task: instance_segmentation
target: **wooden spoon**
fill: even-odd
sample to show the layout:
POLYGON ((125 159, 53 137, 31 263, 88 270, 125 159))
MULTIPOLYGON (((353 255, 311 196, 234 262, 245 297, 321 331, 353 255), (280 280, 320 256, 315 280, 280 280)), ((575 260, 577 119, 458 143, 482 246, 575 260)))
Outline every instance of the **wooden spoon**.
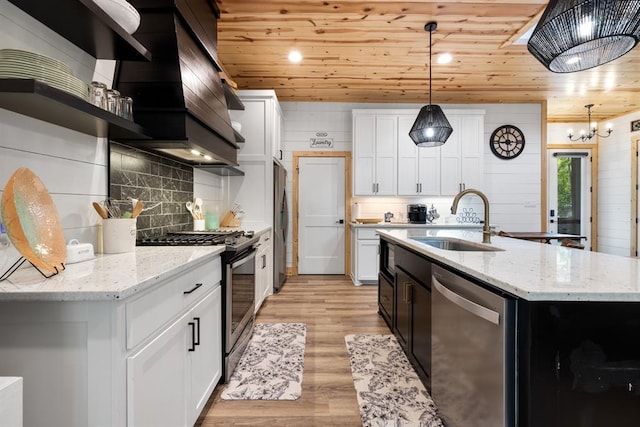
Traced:
POLYGON ((99 214, 101 218, 106 219, 108 218, 108 214, 106 208, 98 203, 97 202, 93 202, 93 206, 97 213, 99 214))
POLYGON ((143 208, 143 202, 142 202, 138 200, 132 212, 131 217, 131 218, 135 218, 142 212, 143 208))

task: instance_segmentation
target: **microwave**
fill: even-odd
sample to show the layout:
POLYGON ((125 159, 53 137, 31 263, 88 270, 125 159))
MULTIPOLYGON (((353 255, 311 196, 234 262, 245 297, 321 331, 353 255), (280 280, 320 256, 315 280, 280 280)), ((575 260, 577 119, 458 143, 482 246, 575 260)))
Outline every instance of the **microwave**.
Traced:
POLYGON ((395 275, 395 245, 392 243, 383 239, 380 239, 380 265, 379 271, 383 274, 389 279, 393 282, 395 275))

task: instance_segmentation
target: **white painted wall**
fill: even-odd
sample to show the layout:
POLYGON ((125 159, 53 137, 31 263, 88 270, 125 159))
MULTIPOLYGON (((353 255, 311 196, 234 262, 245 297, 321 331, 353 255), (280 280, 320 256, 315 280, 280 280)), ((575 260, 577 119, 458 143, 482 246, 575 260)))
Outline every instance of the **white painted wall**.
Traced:
POLYGON ((631 220, 630 216, 631 208, 631 164, 634 154, 631 150, 631 141, 640 139, 640 132, 630 132, 630 121, 640 120, 640 111, 631 114, 607 120, 613 124, 614 131, 608 138, 599 140, 598 187, 598 251, 618 255, 629 256, 631 244, 631 220))
MULTIPOLYGON (((20 167, 28 167, 41 178, 51 195, 61 220, 66 241, 74 238, 97 245, 99 232, 99 217, 93 210, 90 202, 104 199, 107 194, 107 167, 108 145, 106 140, 83 134, 27 117, 4 109, 0 110, 0 192, 14 171, 20 167)), ((14 48, 27 50, 49 56, 64 62, 71 67, 75 75, 88 83, 97 75, 110 82, 111 77, 94 74, 95 59, 32 18, 7 1, 1 0, 0 5, 0 36, 3 48, 14 48)), ((13 249, 0 245, 0 271, 5 271, 8 265, 15 261, 17 254, 13 249)), ((109 67, 107 63, 106 69, 108 74, 109 67)))
MULTIPOLYGON (((540 231, 540 198, 541 170, 540 166, 541 144, 541 106, 537 104, 450 104, 441 106, 445 109, 485 109, 485 120, 485 186, 481 190, 486 193, 491 203, 491 222, 501 229, 513 231, 540 231), (526 139, 525 151, 518 158, 511 160, 500 160, 493 155, 488 146, 489 137, 495 128, 504 124, 514 124, 524 132, 526 139)), ((317 132, 325 132, 334 142, 333 151, 352 151, 352 109, 419 109, 419 104, 330 103, 298 103, 282 102, 281 106, 285 117, 284 134, 284 164, 289 172, 292 168, 292 152, 297 151, 313 151, 309 145, 309 139, 315 137, 317 132)), ((421 197, 387 198, 370 197, 354 199, 360 203, 363 214, 379 217, 386 211, 406 213, 406 203, 417 203, 434 204, 441 216, 440 223, 446 222, 451 204, 452 197, 421 197)), ((482 207, 478 202, 473 209, 482 215, 482 207)), ((470 202, 465 200, 461 207, 471 205, 473 197, 470 202)), ((448 218, 453 223, 455 218, 448 218)), ((290 186, 288 192, 292 194, 290 186)))

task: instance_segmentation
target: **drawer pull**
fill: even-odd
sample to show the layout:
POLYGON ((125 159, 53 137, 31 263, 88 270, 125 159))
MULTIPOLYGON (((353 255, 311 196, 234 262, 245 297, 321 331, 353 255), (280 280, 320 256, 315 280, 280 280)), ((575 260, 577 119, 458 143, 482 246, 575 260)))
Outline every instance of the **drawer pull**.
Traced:
POLYGON ((189 322, 188 324, 191 329, 191 336, 192 338, 191 343, 191 347, 187 350, 190 352, 196 351, 195 350, 196 341, 195 334, 195 323, 193 322, 189 322))
POLYGON ((202 286, 203 286, 203 283, 197 283, 193 288, 187 291, 184 291, 183 294, 187 295, 192 293, 202 286))
POLYGON ((194 347, 198 345, 200 345, 200 318, 198 317, 194 317, 194 318, 196 325, 197 330, 196 335, 194 341, 194 347))

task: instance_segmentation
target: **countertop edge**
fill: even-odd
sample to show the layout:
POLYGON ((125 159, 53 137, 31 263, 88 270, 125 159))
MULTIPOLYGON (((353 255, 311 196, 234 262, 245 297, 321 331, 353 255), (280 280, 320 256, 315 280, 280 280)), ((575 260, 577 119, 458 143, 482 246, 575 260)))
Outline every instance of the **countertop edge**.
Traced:
MULTIPOLYGON (((138 279, 133 274, 130 282, 128 277, 122 280, 122 275, 110 282, 107 280, 108 289, 83 290, 81 286, 91 280, 92 275, 102 278, 109 273, 106 269, 100 269, 86 276, 81 276, 76 279, 69 276, 87 266, 89 262, 96 261, 102 266, 114 262, 118 264, 120 260, 125 260, 131 257, 135 260, 140 251, 152 251, 151 247, 136 247, 136 253, 111 255, 97 254, 94 260, 69 265, 58 277, 44 278, 33 268, 20 269, 10 278, 0 283, 0 302, 69 302, 92 301, 116 301, 125 299, 150 288, 162 281, 219 255, 225 250, 225 246, 210 246, 206 247, 193 247, 189 257, 180 264, 167 267, 159 272, 151 274, 144 274, 144 278, 138 279), (58 283, 64 283, 59 288, 55 288, 58 283), (54 289, 41 289, 48 286, 54 289)), ((161 247, 165 252, 169 247, 161 247)), ((140 267, 140 263, 136 263, 135 268, 140 267)), ((166 263, 158 262, 161 266, 166 263)))
MULTIPOLYGON (((479 270, 495 257, 500 257, 501 252, 468 252, 466 256, 461 252, 453 252, 432 248, 408 238, 396 235, 400 230, 379 230, 382 236, 408 249, 426 256, 453 269, 472 277, 514 297, 534 302, 640 302, 640 268, 636 267, 639 261, 629 258, 534 242, 496 236, 492 236, 492 245, 512 252, 512 257, 520 257, 520 264, 504 268, 504 273, 493 267, 497 274, 491 275, 479 270), (592 276, 580 277, 568 276, 561 281, 557 278, 560 273, 556 272, 556 277, 549 277, 538 271, 527 271, 527 264, 521 263, 527 256, 518 249, 534 254, 539 253, 541 258, 571 260, 590 266, 599 271, 592 276), (516 285, 507 277, 517 277, 524 278, 527 274, 534 276, 527 278, 529 287, 516 285), (627 280, 615 280, 615 273, 627 280), (617 289, 608 283, 616 283, 617 289), (600 285, 607 289, 597 289, 600 285), (620 272, 615 267, 622 267, 620 272), (542 289, 536 290, 536 285, 542 289), (597 288, 592 290, 590 286, 597 288)), ((478 232, 476 237, 470 240, 479 241, 482 234, 478 232)))

